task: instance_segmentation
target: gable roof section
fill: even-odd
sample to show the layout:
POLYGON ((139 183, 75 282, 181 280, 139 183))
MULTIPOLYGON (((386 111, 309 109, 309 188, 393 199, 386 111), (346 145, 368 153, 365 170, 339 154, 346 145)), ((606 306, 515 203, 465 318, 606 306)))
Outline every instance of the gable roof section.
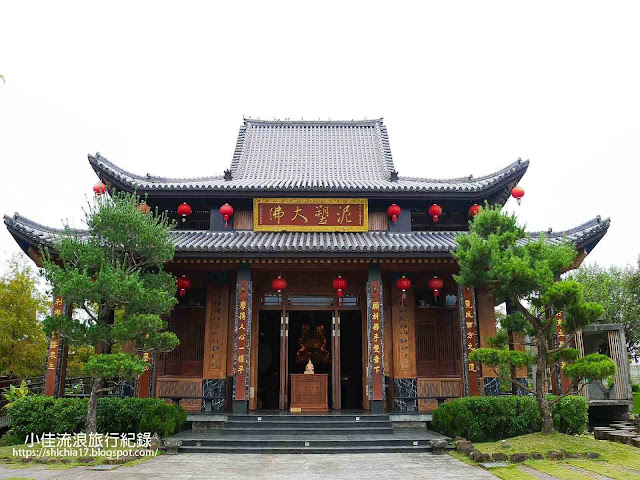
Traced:
MULTIPOLYGON (((403 256, 418 256, 426 254, 433 256, 449 256, 455 248, 455 236, 461 232, 446 231, 402 232, 375 231, 369 232, 266 232, 244 231, 191 231, 175 230, 170 234, 176 248, 176 256, 220 256, 249 257, 281 255, 286 256, 314 256, 347 254, 351 256, 403 256)), ((550 243, 560 243, 564 237, 578 248, 586 248, 589 252, 606 233, 610 225, 610 220, 597 218, 564 232, 539 232, 530 234, 532 239, 538 239, 542 233, 550 243)), ((8 229, 25 250, 25 244, 52 246, 55 236, 60 234, 61 230, 44 226, 15 213, 14 217, 5 216, 4 221, 8 229)), ((85 235, 87 231, 77 230, 79 236, 85 235)))
POLYGON ((88 156, 90 163, 100 178, 113 184, 119 188, 149 193, 165 193, 178 192, 182 195, 190 192, 253 193, 275 192, 382 193, 390 192, 407 193, 470 194, 479 198, 488 192, 515 184, 525 174, 529 162, 520 160, 495 173, 475 178, 471 176, 444 180, 418 177, 393 177, 395 170, 386 127, 381 119, 356 121, 269 121, 246 119, 240 129, 230 169, 231 179, 227 180, 222 176, 191 178, 169 178, 150 175, 142 176, 123 170, 98 153, 88 156))

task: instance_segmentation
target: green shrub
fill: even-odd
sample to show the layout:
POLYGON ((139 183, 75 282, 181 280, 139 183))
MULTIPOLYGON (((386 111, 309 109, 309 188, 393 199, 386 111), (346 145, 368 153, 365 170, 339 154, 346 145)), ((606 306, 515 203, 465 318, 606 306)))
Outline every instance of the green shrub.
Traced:
MULTIPOLYGON (((542 422, 536 399, 532 396, 509 396, 497 397, 468 397, 457 399, 442 405, 433 412, 432 428, 436 431, 451 437, 460 436, 472 441, 485 441, 503 439, 535 432, 541 430, 542 422)), ((569 396, 564 398, 552 407, 555 428, 562 433, 574 434, 583 432, 587 424, 587 401, 582 397, 569 396)))
POLYGON ((562 433, 574 435, 583 433, 588 425, 588 404, 586 398, 579 396, 566 396, 551 407, 552 415, 555 429, 562 433))
POLYGON ((636 393, 640 393, 640 384, 634 384, 636 383, 632 384, 632 392, 636 393))
MULTIPOLYGON (((100 433, 132 433, 147 432, 156 433, 162 437, 171 435, 180 430, 186 421, 186 413, 183 408, 170 405, 159 399, 103 397, 98 400, 97 428, 100 433)), ((26 397, 15 402, 8 410, 12 420, 12 433, 24 440, 29 434, 40 435, 44 433, 76 433, 85 430, 88 401, 86 398, 56 398, 40 395, 26 397)))

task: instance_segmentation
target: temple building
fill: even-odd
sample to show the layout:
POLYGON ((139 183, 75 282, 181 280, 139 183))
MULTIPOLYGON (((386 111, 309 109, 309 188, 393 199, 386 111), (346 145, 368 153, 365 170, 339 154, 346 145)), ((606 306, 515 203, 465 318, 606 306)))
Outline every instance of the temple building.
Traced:
MULTIPOLYGON (((145 355, 152 368, 136 381, 135 395, 175 399, 191 412, 278 410, 297 412, 337 410, 369 410, 373 413, 433 410, 440 402, 463 396, 500 394, 500 383, 492 371, 468 360, 468 352, 486 345, 496 329, 495 300, 488 291, 457 284, 453 277, 458 267, 452 256, 456 235, 466 231, 478 204, 504 205, 528 169, 529 162, 519 160, 492 174, 443 180, 399 175, 393 162, 387 130, 382 119, 355 121, 268 121, 245 118, 238 135, 229 169, 216 176, 197 178, 170 178, 130 173, 99 154, 89 155, 89 163, 106 188, 139 193, 151 207, 169 211, 178 225, 171 233, 176 255, 166 268, 178 278, 178 303, 167 322, 180 339, 180 344, 172 353, 145 355)), ((37 262, 40 245, 50 246, 58 231, 16 214, 3 220, 20 247, 37 262)), ((575 268, 604 236, 611 222, 597 217, 569 230, 544 232, 548 242, 571 241, 579 252, 575 268)), ((65 344, 54 337, 49 350, 57 352, 47 371, 47 393, 54 395, 64 394, 65 344)), ((570 383, 558 373, 553 382, 556 392, 570 383)), ((555 340, 564 341, 560 326, 555 340)), ((616 349, 625 348, 616 336, 616 349)), ((61 298, 57 308, 67 308, 61 298)))

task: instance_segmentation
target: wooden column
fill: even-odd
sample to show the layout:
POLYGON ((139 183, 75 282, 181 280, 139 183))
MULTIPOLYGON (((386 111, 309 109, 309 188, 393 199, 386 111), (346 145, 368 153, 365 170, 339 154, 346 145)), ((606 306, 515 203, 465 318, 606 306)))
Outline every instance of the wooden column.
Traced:
POLYGON ((251 365, 250 360, 251 332, 252 298, 252 291, 251 272, 248 264, 241 264, 238 273, 238 278, 236 286, 236 297, 234 331, 234 360, 233 413, 246 413, 248 410, 248 401, 249 397, 248 392, 249 386, 247 380, 251 365))
POLYGON ((465 387, 465 395, 470 396, 476 396, 480 394, 479 381, 479 375, 480 367, 478 363, 469 360, 469 354, 477 348, 478 344, 476 308, 475 295, 473 287, 461 287, 459 295, 462 301, 460 302, 462 323, 461 327, 463 351, 465 387))
POLYGON ((226 375, 227 333, 228 290, 228 286, 217 286, 209 284, 207 287, 206 316, 204 346, 203 379, 224 379, 226 375))
POLYGON ((394 403, 393 407, 395 411, 414 411, 418 409, 418 403, 417 399, 418 393, 417 364, 415 334, 414 289, 407 290, 403 305, 400 292, 391 285, 390 291, 391 295, 390 299, 392 316, 393 360, 393 381, 394 403))
MULTIPOLYGON (((49 340, 49 345, 47 355, 47 361, 44 378, 45 383, 44 388, 44 395, 59 397, 64 396, 68 351, 68 345, 64 342, 58 334, 52 334, 49 340)), ((63 297, 57 296, 53 298, 52 313, 53 316, 65 315, 68 310, 68 306, 64 304, 63 297)))
POLYGON ((154 355, 150 352, 142 352, 140 355, 142 360, 146 363, 148 368, 138 377, 136 392, 136 396, 140 398, 148 398, 153 396, 152 382, 153 372, 153 365, 154 367, 153 359, 154 355))
POLYGON ((380 264, 369 265, 368 273, 367 292, 367 316, 368 346, 368 360, 369 396, 371 413, 384 413, 384 316, 381 273, 380 264))
MULTIPOLYGON (((488 339, 496 334, 495 303, 495 299, 492 293, 486 288, 478 288, 476 291, 476 312, 478 333, 478 346, 481 348, 489 348, 488 339)), ((481 394, 485 395, 494 396, 500 394, 500 382, 495 372, 490 368, 482 368, 482 365, 480 370, 481 380, 481 394)))

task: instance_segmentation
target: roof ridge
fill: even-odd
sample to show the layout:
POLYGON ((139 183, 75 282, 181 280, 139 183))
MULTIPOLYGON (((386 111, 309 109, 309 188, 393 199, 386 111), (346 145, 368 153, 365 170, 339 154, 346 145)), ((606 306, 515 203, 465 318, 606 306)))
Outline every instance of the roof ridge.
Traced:
POLYGON ((300 119, 302 120, 278 119, 270 120, 247 117, 243 117, 245 127, 249 123, 255 124, 276 125, 321 125, 325 126, 340 125, 347 125, 351 126, 356 125, 363 125, 372 126, 383 123, 383 117, 373 119, 347 120, 320 120, 322 119, 314 120, 308 120, 300 119))
POLYGON ((480 181, 498 177, 507 173, 515 173, 529 167, 530 160, 523 160, 519 157, 518 160, 499 170, 491 173, 476 177, 472 175, 463 177, 445 178, 438 178, 416 177, 417 176, 409 177, 400 176, 397 180, 413 181, 435 183, 462 183, 472 181, 480 181))
POLYGON ((197 181, 220 180, 224 179, 223 175, 194 177, 167 177, 157 176, 149 174, 143 175, 136 174, 123 169, 107 159, 98 152, 94 155, 88 154, 89 161, 92 165, 96 166, 101 163, 111 169, 115 173, 126 175, 134 179, 149 182, 190 181, 197 181))
POLYGON ((592 227, 598 227, 597 230, 601 230, 610 226, 611 221, 610 216, 603 220, 599 214, 597 216, 581 224, 566 230, 554 231, 550 229, 546 231, 531 232, 528 234, 533 235, 560 236, 568 235, 582 231, 592 227))

